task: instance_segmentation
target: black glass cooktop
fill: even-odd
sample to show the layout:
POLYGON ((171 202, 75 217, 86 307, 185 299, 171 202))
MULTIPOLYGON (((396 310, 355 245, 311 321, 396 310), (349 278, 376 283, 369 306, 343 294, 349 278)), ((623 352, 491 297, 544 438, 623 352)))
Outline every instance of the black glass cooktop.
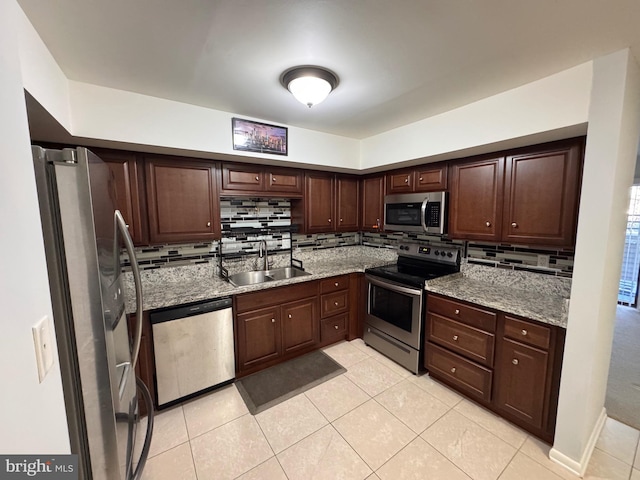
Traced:
POLYGON ((423 288, 426 281, 459 271, 459 266, 454 266, 433 264, 414 260, 404 261, 401 256, 397 263, 366 269, 365 273, 387 279, 405 285, 423 288))

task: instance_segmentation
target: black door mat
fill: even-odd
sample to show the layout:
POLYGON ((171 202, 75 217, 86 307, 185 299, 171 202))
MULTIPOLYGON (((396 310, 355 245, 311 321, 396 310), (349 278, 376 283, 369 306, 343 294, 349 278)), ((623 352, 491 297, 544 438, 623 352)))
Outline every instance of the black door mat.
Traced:
POLYGON ((254 415, 312 388, 347 371, 347 370, 322 351, 318 350, 250 375, 236 381, 237 388, 250 412, 254 415))

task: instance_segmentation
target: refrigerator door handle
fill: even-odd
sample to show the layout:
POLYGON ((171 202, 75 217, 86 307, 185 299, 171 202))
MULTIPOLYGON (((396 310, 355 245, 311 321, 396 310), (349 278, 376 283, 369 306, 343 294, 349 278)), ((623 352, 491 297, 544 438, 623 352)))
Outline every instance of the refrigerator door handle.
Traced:
POLYGON ((150 392, 142 380, 136 376, 136 382, 137 386, 141 392, 144 399, 147 412, 147 428, 141 453, 135 469, 132 476, 132 480, 139 480, 141 477, 149 454, 154 422, 154 414, 153 403, 150 392))
POLYGON ((136 327, 132 351, 132 366, 134 370, 137 363, 141 341, 143 318, 142 320, 143 308, 142 283, 139 268, 136 259, 133 242, 127 228, 126 223, 120 211, 115 209, 115 221, 118 230, 122 236, 130 260, 134 281, 136 297, 136 327))

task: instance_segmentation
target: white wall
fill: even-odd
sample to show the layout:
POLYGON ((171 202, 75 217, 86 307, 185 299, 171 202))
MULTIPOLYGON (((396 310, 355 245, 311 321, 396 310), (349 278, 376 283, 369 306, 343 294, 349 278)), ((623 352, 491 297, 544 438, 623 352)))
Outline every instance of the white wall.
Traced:
POLYGON ((366 169, 423 157, 429 157, 497 143, 507 140, 575 126, 587 122, 592 72, 592 66, 589 62, 523 86, 473 103, 363 140, 361 148, 362 152, 361 168, 366 169))
POLYGON ((145 145, 161 146, 188 150, 264 158, 312 166, 317 165, 336 168, 359 169, 359 140, 288 126, 289 148, 288 157, 239 152, 232 149, 231 120, 234 114, 211 109, 119 90, 71 81, 70 86, 73 133, 74 136, 145 145))
POLYGON ((68 80, 22 10, 18 9, 18 13, 14 16, 14 20, 19 26, 19 46, 20 66, 22 74, 24 88, 34 96, 39 102, 67 131, 71 131, 71 118, 69 100, 68 80))
POLYGON ((44 251, 31 155, 29 136, 18 52, 17 23, 21 12, 15 0, 0 1, 0 144, 2 148, 0 164, 3 173, 0 178, 0 251, 2 256, 0 275, 1 332, 0 337, 0 376, 2 380, 2 391, 0 405, 0 450, 3 454, 18 453, 48 454, 70 452, 60 373, 57 362, 43 383, 39 385, 31 328, 44 315, 52 316, 44 251))
POLYGON ((640 126, 640 69, 627 49, 595 60, 578 227, 574 270, 560 393, 557 429, 552 458, 580 473, 584 471, 604 418, 604 403, 614 327, 618 285, 625 238, 626 215, 629 199, 629 188, 633 181, 640 126))

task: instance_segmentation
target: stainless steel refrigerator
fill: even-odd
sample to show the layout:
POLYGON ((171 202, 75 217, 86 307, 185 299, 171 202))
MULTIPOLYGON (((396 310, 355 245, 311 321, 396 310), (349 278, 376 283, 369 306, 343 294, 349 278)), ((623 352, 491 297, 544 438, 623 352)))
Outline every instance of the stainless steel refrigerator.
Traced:
POLYGON ((140 478, 148 454, 153 426, 153 408, 148 389, 134 374, 141 339, 142 291, 132 242, 121 214, 116 208, 115 180, 107 164, 85 148, 53 150, 33 146, 32 150, 41 215, 56 335, 72 452, 79 455, 80 479, 130 480, 140 478), (137 324, 131 336, 128 331, 119 254, 122 246, 128 250, 136 284, 137 324), (138 395, 145 400, 148 414, 146 431, 139 431, 140 418, 138 408, 138 395))

